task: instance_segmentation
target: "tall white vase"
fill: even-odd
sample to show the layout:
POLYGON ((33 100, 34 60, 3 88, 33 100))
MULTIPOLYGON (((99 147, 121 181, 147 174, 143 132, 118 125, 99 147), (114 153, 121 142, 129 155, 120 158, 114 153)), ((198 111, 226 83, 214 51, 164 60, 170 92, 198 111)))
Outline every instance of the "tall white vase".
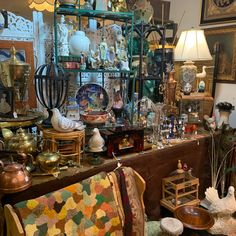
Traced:
POLYGON ((88 37, 86 36, 84 31, 76 31, 74 35, 72 35, 69 41, 69 48, 70 54, 77 56, 80 56, 81 54, 82 53, 87 55, 89 51, 90 43, 90 41, 88 37))
POLYGON ((229 117, 231 112, 230 111, 226 111, 223 110, 219 111, 220 118, 218 124, 218 128, 221 128, 223 124, 229 124, 229 117))

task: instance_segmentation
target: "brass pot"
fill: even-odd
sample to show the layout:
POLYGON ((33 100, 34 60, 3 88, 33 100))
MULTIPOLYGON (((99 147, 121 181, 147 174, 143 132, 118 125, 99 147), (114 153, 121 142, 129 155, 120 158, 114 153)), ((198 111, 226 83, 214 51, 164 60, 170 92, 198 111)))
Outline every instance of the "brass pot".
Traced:
POLYGON ((40 152, 36 158, 37 163, 40 169, 44 172, 51 173, 57 171, 59 166, 59 162, 61 157, 59 152, 54 152, 46 151, 41 153, 40 152))
POLYGON ((32 182, 32 179, 29 173, 24 167, 23 165, 16 163, 11 163, 5 166, 4 165, 2 161, 0 161, 0 165, 2 169, 2 170, 0 174, 0 191, 4 192, 5 193, 13 193, 22 191, 26 189, 31 186, 32 182))
POLYGON ((8 149, 10 150, 28 154, 34 154, 37 150, 37 141, 34 135, 30 133, 25 132, 25 130, 21 128, 19 128, 16 132, 16 134, 12 136, 9 140, 7 144, 8 149))

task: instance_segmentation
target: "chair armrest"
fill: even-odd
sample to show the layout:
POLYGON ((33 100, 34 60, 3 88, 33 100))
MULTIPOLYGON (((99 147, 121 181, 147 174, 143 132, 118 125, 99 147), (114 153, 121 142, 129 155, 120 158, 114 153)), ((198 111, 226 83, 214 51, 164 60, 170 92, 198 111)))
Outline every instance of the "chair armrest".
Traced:
POLYGON ((24 231, 20 221, 15 211, 11 205, 7 204, 5 205, 4 206, 4 213, 6 222, 7 232, 7 236, 25 236, 24 231))

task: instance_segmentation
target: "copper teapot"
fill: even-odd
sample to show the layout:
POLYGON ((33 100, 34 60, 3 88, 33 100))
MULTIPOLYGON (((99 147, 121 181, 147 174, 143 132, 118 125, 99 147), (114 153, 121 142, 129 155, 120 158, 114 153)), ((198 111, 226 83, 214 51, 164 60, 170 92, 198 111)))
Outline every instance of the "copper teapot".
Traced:
POLYGON ((37 151, 37 147, 38 141, 34 134, 30 133, 27 133, 24 129, 20 128, 17 130, 15 136, 14 134, 11 130, 4 128, 3 128, 2 132, 7 149, 11 150, 12 151, 16 151, 28 154, 28 153, 33 154, 37 151))
POLYGON ((13 193, 22 191, 26 189, 31 186, 32 182, 32 179, 29 173, 24 167, 24 166, 18 163, 13 163, 15 162, 6 165, 1 161, 0 160, 0 165, 2 170, 0 173, 0 191, 6 193, 13 193))

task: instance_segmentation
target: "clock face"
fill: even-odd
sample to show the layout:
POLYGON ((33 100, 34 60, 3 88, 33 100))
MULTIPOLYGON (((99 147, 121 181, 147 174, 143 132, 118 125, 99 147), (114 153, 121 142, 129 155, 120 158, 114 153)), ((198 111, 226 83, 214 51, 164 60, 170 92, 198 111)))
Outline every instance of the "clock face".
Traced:
POLYGON ((235 1, 233 0, 213 0, 214 3, 217 7, 222 8, 228 7, 230 5, 235 1))

